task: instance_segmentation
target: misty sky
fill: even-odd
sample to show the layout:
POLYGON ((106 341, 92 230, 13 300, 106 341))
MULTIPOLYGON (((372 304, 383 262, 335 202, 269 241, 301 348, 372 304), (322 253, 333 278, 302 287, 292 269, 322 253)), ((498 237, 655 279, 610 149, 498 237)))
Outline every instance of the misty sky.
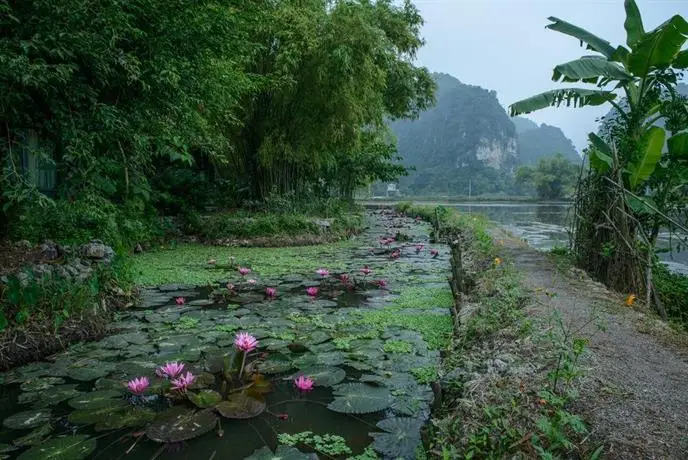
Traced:
MULTIPOLYGON (((432 71, 448 73, 465 83, 496 90, 503 106, 546 90, 565 85, 551 81, 552 68, 557 64, 569 61, 589 53, 574 38, 546 29, 547 17, 554 16, 584 28, 609 41, 614 46, 625 43, 623 0, 575 1, 571 0, 414 0, 426 22, 422 32, 427 44, 418 52, 418 62, 432 71)), ((601 107, 571 108, 550 108, 527 115, 533 121, 559 126, 580 151, 586 144, 587 133, 595 129, 595 119, 605 114, 611 108, 607 105, 601 107)), ((645 30, 650 30, 675 14, 688 15, 688 0, 637 0, 644 22, 645 30)))

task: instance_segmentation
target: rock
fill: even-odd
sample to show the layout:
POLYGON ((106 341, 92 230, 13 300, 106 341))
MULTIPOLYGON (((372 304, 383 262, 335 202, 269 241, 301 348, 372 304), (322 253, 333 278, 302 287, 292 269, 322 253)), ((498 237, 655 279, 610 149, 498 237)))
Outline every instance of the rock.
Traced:
POLYGON ((487 374, 496 374, 500 375, 506 373, 509 367, 507 363, 499 359, 490 359, 486 361, 487 367, 487 374))
POLYGON ((312 222, 313 224, 317 225, 322 229, 330 229, 331 227, 331 222, 330 222, 327 220, 317 219, 313 219, 312 222))
POLYGON ((58 249, 57 244, 52 241, 48 240, 40 245, 41 255, 44 258, 48 260, 54 260, 59 257, 59 253, 58 249))
POLYGON ((16 242, 15 245, 17 248, 24 249, 28 250, 33 248, 33 245, 27 240, 20 240, 16 242))
POLYGON ((47 276, 50 277, 53 273, 53 266, 48 264, 37 264, 32 267, 32 270, 36 279, 41 279, 47 276))
POLYGON ((143 251, 143 246, 142 248, 141 244, 137 244, 134 250, 135 253, 142 253, 143 251))
POLYGON ((97 259, 107 263, 111 260, 114 255, 114 252, 112 248, 104 244, 99 240, 93 240, 87 244, 82 246, 81 252, 82 256, 91 259, 97 259))

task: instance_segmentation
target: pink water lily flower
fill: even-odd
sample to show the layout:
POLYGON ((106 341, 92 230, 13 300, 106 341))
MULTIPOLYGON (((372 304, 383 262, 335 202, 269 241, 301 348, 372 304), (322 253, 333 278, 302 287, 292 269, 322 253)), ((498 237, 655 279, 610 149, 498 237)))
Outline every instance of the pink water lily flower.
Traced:
POLYGON ((316 270, 316 273, 322 277, 328 277, 330 273, 329 270, 328 270, 324 268, 318 268, 320 269, 316 270))
POLYGON ((265 291, 266 295, 269 299, 273 299, 276 298, 277 294, 277 292, 276 288, 271 287, 267 287, 265 291))
POLYGON ((167 378, 172 379, 176 378, 183 372, 184 366, 183 362, 178 362, 168 362, 164 365, 159 367, 156 371, 156 375, 162 378, 167 378))
POLYGON ((191 372, 187 372, 186 374, 180 375, 177 379, 173 379, 170 381, 172 385, 173 390, 185 391, 191 385, 192 385, 196 378, 191 372))
POLYGON ((249 284, 256 284, 256 280, 254 279, 248 279, 247 282, 249 284))
POLYGON ((299 390, 304 391, 309 391, 313 390, 314 386, 314 381, 309 377, 307 377, 302 375, 293 381, 295 385, 299 390))
POLYGON ((229 282, 228 282, 226 286, 226 287, 229 291, 233 291, 235 287, 235 285, 229 282))
POLYGON ((349 282, 350 278, 348 274, 344 273, 342 273, 339 278, 340 280, 343 284, 347 284, 349 282))
POLYGON ((258 341, 255 337, 251 335, 246 332, 239 332, 235 337, 234 344, 238 349, 247 353, 255 349, 258 345, 258 341))
POLYGON ((360 272, 365 276, 366 276, 373 272, 372 271, 368 266, 369 265, 365 265, 364 267, 360 269, 360 272))
POLYGON ((184 297, 176 297, 175 300, 176 304, 179 305, 184 305, 186 300, 184 297))
POLYGON ((400 252, 399 250, 395 250, 390 254, 390 258, 395 259, 399 258, 400 256, 400 252))
POLYGON ((423 244, 417 244, 416 247, 416 252, 418 253, 423 250, 424 246, 423 244))
POLYGON ((317 296, 318 292, 319 291, 317 287, 310 287, 306 289, 306 292, 308 296, 313 297, 317 296))
POLYGON ((150 383, 149 379, 146 377, 140 377, 132 379, 128 382, 127 386, 128 390, 137 395, 140 395, 149 387, 150 383))
POLYGON ((439 251, 435 249, 431 249, 430 252, 430 253, 433 258, 438 256, 439 255, 439 251))
POLYGON ((381 279, 377 281, 377 286, 378 284, 379 288, 384 289, 386 288, 388 284, 386 280, 382 279, 381 279))
POLYGON ((241 275, 244 276, 252 272, 251 271, 249 268, 245 267, 239 267, 238 270, 241 275))

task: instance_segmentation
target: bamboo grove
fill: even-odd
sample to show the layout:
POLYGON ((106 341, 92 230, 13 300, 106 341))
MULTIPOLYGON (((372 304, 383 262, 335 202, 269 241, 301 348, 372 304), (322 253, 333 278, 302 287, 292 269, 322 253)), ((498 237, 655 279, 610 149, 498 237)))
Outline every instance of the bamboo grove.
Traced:
POLYGON ((393 178, 403 173, 385 121, 415 116, 433 102, 434 85, 426 69, 414 66, 413 57, 423 43, 419 35, 422 19, 410 1, 372 0, 163 0, 99 1, 73 0, 0 0, 0 143, 3 222, 14 222, 31 209, 85 201, 91 213, 113 208, 131 213, 166 212, 182 207, 214 205, 226 207, 276 194, 299 196, 351 196, 355 189, 373 180, 393 178))

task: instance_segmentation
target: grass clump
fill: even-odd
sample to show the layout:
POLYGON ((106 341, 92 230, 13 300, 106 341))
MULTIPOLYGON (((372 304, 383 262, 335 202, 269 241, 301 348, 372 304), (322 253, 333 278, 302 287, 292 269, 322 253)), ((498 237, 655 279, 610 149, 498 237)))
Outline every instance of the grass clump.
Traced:
POLYGON ((383 350, 387 353, 411 353, 413 350, 413 346, 409 343, 404 341, 396 340, 387 340, 383 346, 383 350))

